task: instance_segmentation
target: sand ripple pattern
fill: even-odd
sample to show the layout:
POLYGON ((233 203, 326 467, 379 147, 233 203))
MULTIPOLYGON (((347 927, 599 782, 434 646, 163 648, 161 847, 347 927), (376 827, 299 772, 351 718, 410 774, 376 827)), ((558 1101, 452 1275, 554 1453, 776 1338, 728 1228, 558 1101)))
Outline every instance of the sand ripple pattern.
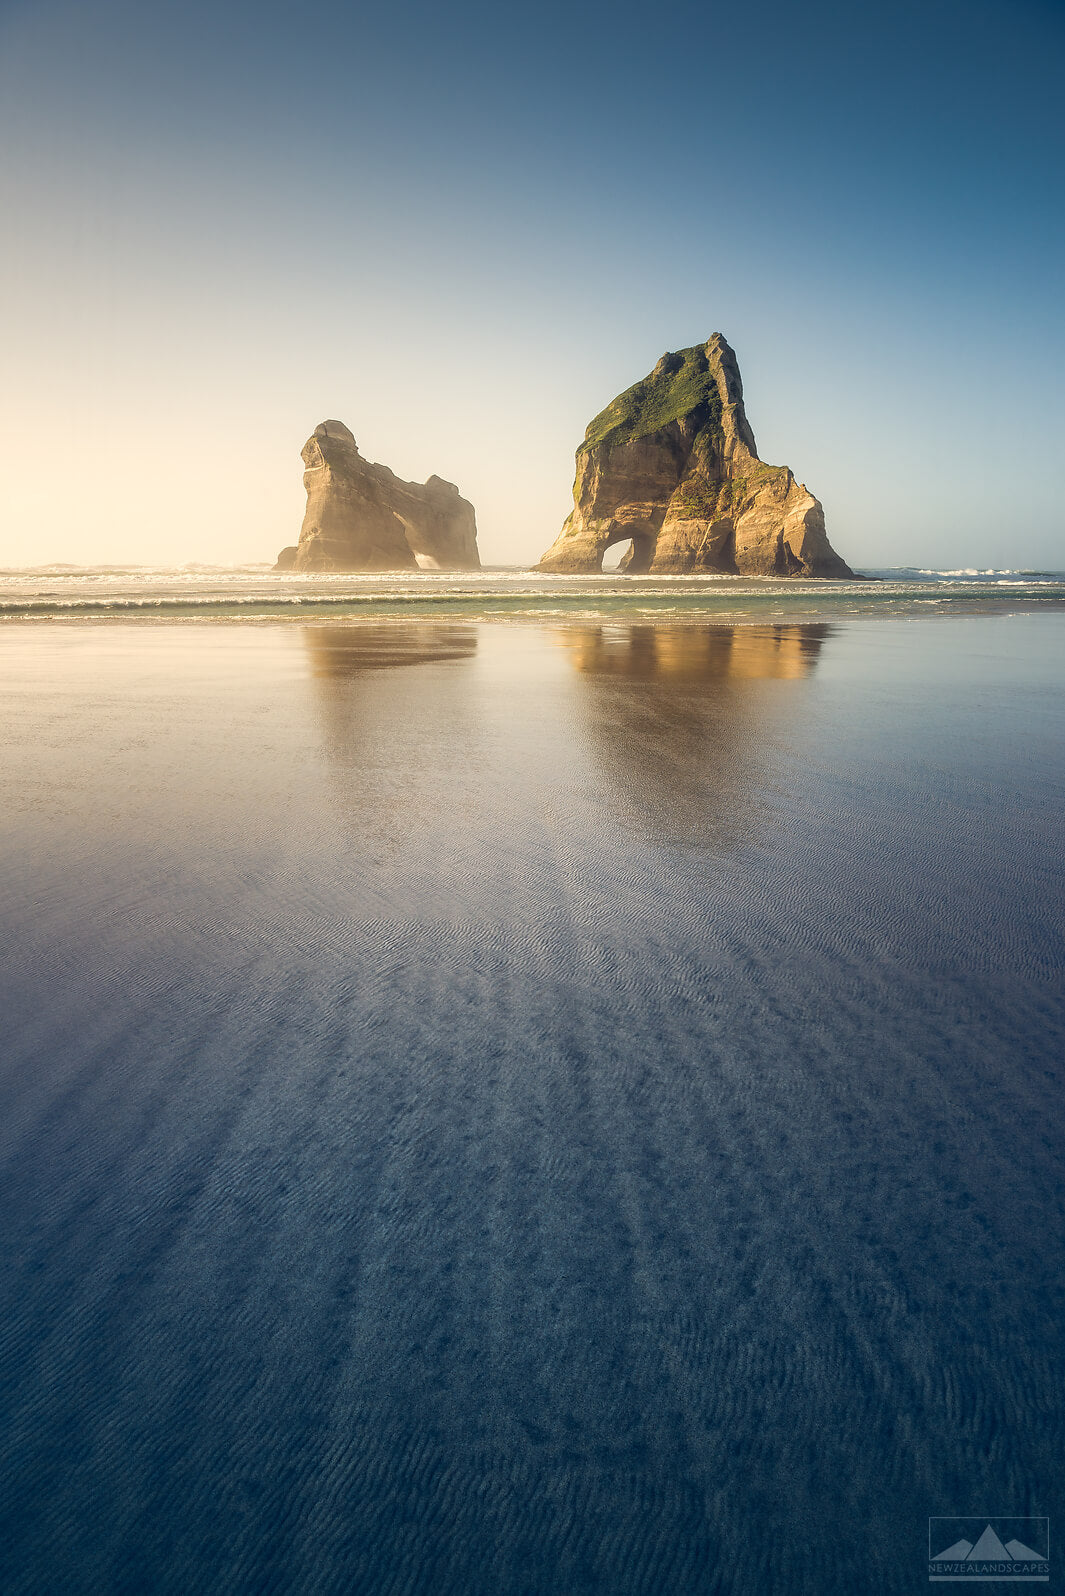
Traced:
POLYGON ((301 639, 291 631, 138 635, 108 648, 39 631, 9 649, 3 678, 0 890, 5 1044, 0 1072, 0 1375, 5 1443, 0 1558, 4 1596, 126 1592, 332 1596, 648 1596, 897 1593, 923 1588, 927 1515, 986 1510, 1054 1514, 1065 1448, 1063 852, 1060 676, 1065 626, 1049 617, 1038 639, 1007 619, 766 636, 761 676, 751 652, 715 635, 698 656, 626 631, 583 638, 492 627, 403 636, 301 639))

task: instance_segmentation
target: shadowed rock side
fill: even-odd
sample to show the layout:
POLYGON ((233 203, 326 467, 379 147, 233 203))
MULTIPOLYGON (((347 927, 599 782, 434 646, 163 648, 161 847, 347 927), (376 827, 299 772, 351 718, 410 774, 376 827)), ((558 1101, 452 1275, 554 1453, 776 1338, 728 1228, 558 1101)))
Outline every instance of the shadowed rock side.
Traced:
POLYGON ((421 556, 425 566, 443 569, 479 569, 474 506, 462 498, 454 485, 433 474, 424 485, 402 481, 388 468, 362 459, 350 429, 334 419, 319 424, 302 450, 307 506, 298 544, 281 551, 275 570, 359 572, 416 570, 421 556))
POLYGON ((649 376, 621 395, 591 423, 576 456, 574 507, 559 536, 540 562, 540 570, 583 575, 599 571, 607 547, 632 540, 621 567, 630 573, 710 573, 779 576, 851 577, 853 573, 827 542, 822 506, 786 467, 771 467, 758 459, 754 437, 744 411, 741 380, 734 352, 719 333, 704 345, 664 355, 649 376))

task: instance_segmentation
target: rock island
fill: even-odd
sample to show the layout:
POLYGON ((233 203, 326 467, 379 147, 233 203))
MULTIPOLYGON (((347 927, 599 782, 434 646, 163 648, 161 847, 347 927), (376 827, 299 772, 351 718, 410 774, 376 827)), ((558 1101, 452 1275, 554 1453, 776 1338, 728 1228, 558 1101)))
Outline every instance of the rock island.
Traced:
POLYGON ((274 568, 279 571, 324 572, 406 571, 420 568, 466 570, 479 568, 474 506, 460 496, 457 487, 433 474, 424 485, 402 481, 387 467, 362 459, 352 432, 338 420, 328 420, 318 425, 302 450, 307 505, 298 544, 283 549, 274 568))
POLYGON ((827 541, 822 505, 788 469, 762 463, 744 409, 742 384, 735 354, 722 335, 715 333, 706 344, 663 355, 651 374, 619 396, 591 422, 576 456, 574 507, 556 541, 539 562, 542 571, 583 575, 601 570, 604 552, 612 545, 632 541, 621 567, 629 573, 701 573, 848 578, 854 574, 827 541))

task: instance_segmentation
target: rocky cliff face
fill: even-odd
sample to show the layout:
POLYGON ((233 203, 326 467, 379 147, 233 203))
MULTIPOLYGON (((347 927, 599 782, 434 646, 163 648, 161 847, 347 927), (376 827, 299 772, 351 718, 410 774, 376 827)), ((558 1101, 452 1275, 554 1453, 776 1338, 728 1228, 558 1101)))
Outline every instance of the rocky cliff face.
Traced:
POLYGON ((750 575, 848 577, 854 574, 828 543, 821 504, 787 469, 761 463, 744 409, 741 380, 734 352, 719 333, 703 345, 663 356, 650 375, 621 395, 591 423, 576 457, 574 509, 539 567, 546 571, 581 574, 599 571, 607 547, 631 540, 632 547, 622 564, 629 573, 721 573, 750 575))
POLYGON ((421 555, 425 564, 443 569, 474 569, 479 567, 474 507, 460 496, 457 488, 434 474, 425 484, 405 483, 387 468, 362 459, 351 431, 337 420, 320 423, 302 450, 307 506, 298 544, 282 550, 274 569, 302 571, 382 571, 415 570, 421 555))

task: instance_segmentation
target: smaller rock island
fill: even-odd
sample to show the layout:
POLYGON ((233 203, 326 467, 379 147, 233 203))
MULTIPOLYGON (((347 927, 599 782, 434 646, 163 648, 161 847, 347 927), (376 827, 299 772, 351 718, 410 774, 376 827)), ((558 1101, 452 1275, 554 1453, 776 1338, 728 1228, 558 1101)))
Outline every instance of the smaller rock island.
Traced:
POLYGON ((452 484, 433 474, 424 485, 402 481, 389 468, 362 459, 352 432, 337 419, 320 422, 302 450, 307 505, 298 544, 283 549, 274 568, 278 571, 315 572, 411 571, 418 569, 468 570, 480 568, 474 508, 452 484))
POLYGON ((556 541, 540 560, 541 571, 587 575, 601 570, 604 552, 612 545, 632 542, 621 563, 628 574, 689 573, 850 578, 854 574, 827 541, 822 505, 788 469, 761 462, 743 405, 743 390, 735 353, 717 332, 705 344, 663 355, 651 373, 617 398, 591 422, 576 456, 574 508, 556 541))

